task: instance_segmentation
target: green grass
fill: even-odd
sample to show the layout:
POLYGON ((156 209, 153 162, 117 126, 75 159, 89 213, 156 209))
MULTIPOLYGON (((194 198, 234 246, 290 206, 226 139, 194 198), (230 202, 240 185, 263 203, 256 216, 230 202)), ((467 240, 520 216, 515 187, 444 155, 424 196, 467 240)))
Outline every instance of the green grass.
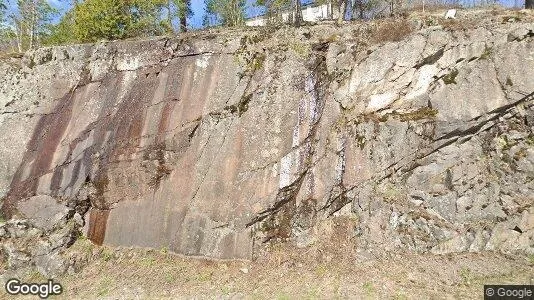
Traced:
POLYGON ((322 264, 318 266, 315 270, 315 274, 320 277, 324 276, 327 272, 328 271, 326 265, 322 264))
POLYGON ((176 281, 176 277, 175 274, 169 272, 165 274, 165 281, 169 283, 175 282, 176 281))
POLYGON ((202 282, 206 282, 211 281, 211 280, 213 276, 213 272, 202 272, 204 273, 199 273, 196 278, 197 281, 202 282))
POLYGON ((97 295, 100 297, 103 297, 108 295, 110 291, 112 286, 114 286, 115 281, 111 278, 108 276, 103 276, 100 281, 99 284, 97 295))
POLYGON ((103 260, 107 262, 111 260, 114 256, 113 252, 110 249, 104 248, 101 253, 101 256, 103 260))
POLYGON ((473 275, 470 269, 466 268, 462 268, 460 271, 460 277, 462 278, 462 282, 466 285, 470 285, 472 280, 473 280, 473 275))
POLYGON ((277 295, 276 299, 279 300, 290 300, 291 298, 288 294, 284 293, 281 293, 277 295))
POLYGON ((157 260, 153 257, 145 257, 141 259, 140 262, 139 262, 142 267, 151 267, 155 265, 156 261, 157 260))
POLYGON ((368 282, 365 282, 363 286, 364 291, 367 297, 369 297, 373 296, 375 292, 375 288, 372 283, 368 282))

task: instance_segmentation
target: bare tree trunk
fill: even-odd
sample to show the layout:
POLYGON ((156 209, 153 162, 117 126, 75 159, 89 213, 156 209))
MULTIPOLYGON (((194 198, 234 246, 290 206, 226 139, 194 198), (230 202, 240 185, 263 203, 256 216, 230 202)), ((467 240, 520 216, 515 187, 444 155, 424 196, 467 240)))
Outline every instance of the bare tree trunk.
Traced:
POLYGON ((359 12, 359 17, 362 21, 364 18, 365 8, 363 0, 358 0, 359 12))
POLYGON ((534 0, 525 0, 525 8, 528 9, 534 9, 534 0))
POLYGON ((183 1, 182 6, 180 9, 179 15, 180 23, 180 31, 182 32, 186 32, 187 30, 187 19, 189 12, 190 5, 190 1, 188 0, 181 0, 183 1))
POLYGON ((347 3, 347 10, 348 14, 347 18, 348 20, 352 20, 354 15, 354 9, 353 11, 355 0, 348 0, 347 3), (350 11, 349 9, 350 7, 350 11))
POLYGON ((241 14, 240 2, 239 0, 235 0, 235 4, 234 2, 235 7, 234 11, 235 15, 235 25, 237 26, 243 24, 244 22, 242 12, 241 14))
POLYGON ((35 33, 36 21, 36 17, 35 6, 34 6, 32 15, 31 19, 30 30, 29 49, 30 50, 34 49, 33 48, 35 33))
POLYGON ((22 39, 22 37, 20 33, 21 32, 17 33, 16 34, 16 40, 17 44, 18 52, 21 53, 23 52, 22 39))
POLYGON ((364 0, 353 0, 353 2, 351 8, 351 19, 354 19, 358 18, 362 20, 364 19, 364 0), (358 14, 356 14, 356 11, 358 11, 358 14))
POLYGON ((340 23, 344 20, 346 12, 347 12, 348 4, 348 0, 339 0, 339 12, 338 21, 336 22, 340 23))
POLYGON ((302 6, 300 0, 293 0, 294 12, 294 24, 297 28, 298 27, 302 24, 302 6))
POLYGON ((171 1, 173 0, 167 0, 167 6, 166 4, 167 12, 167 20, 169 28, 173 33, 174 31, 172 23, 172 5, 171 1))
POLYGON ((29 12, 30 16, 29 17, 30 21, 27 25, 29 32, 29 41, 28 50, 32 50, 34 47, 35 34, 37 22, 37 6, 39 5, 38 0, 32 0, 30 3, 29 12))
POLYGON ((185 15, 181 15, 180 18, 180 31, 182 32, 186 32, 187 30, 187 16, 185 15))
POLYGON ((15 37, 18 50, 19 53, 23 52, 22 49, 22 28, 21 24, 17 21, 15 19, 15 27, 16 25, 15 32, 15 37))

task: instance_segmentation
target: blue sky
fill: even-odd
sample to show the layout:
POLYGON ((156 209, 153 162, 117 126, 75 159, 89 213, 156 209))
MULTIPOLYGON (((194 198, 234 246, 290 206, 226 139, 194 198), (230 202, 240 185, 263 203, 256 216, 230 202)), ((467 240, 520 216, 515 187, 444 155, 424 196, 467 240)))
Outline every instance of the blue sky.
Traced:
POLYGON ((191 17, 190 18, 189 23, 191 27, 195 28, 202 27, 203 17, 205 13, 205 4, 203 0, 192 0, 191 3, 192 8, 193 12, 193 16, 191 17))

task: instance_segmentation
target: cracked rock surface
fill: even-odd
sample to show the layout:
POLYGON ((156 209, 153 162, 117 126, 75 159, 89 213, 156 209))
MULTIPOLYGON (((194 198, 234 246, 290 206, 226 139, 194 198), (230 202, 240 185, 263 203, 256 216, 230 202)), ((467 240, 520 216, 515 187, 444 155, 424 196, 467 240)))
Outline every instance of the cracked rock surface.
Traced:
MULTIPOLYGON (((218 34, 202 33, 192 36, 45 48, 26 54, 23 58, 0 61, 0 195, 3 199, 2 213, 12 220, 0 227, 0 239, 7 241, 22 224, 46 232, 81 230, 95 244, 150 247, 193 256, 249 259, 260 244, 274 240, 295 240, 300 246, 314 242, 313 228, 321 220, 344 213, 358 219, 354 232, 361 247, 401 248, 424 252, 444 253, 488 250, 534 253, 534 24, 520 23, 492 24, 454 32, 438 26, 422 28, 398 42, 380 43, 363 48, 354 34, 359 25, 346 26, 320 25, 295 29, 282 28, 269 34, 261 30, 228 31, 218 34)), ((4 242, 3 250, 15 264, 29 260, 49 271, 60 263, 24 256, 4 242)), ((47 254, 59 252, 50 241, 45 241, 47 254)), ((64 246, 72 242, 69 237, 58 242, 64 246)))

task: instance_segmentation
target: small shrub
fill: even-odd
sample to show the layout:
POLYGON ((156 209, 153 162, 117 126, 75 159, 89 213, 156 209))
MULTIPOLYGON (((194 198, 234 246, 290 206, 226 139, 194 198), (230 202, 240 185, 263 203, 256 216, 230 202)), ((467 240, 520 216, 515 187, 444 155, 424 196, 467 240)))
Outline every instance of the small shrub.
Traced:
POLYGON ((153 267, 155 264, 156 263, 156 259, 153 257, 143 257, 139 262, 142 267, 146 268, 153 267))
POLYGON ((29 281, 40 282, 44 282, 47 280, 45 276, 40 273, 36 270, 33 271, 29 273, 28 278, 29 281))
POLYGON ((213 272, 202 272, 204 273, 199 273, 196 278, 198 282, 206 282, 211 281, 211 280, 213 276, 213 272))
POLYGON ((506 80, 506 85, 511 86, 513 86, 513 83, 510 77, 508 76, 506 80))
POLYGON ((442 25, 445 30, 453 32, 459 31, 463 31, 472 29, 476 28, 480 25, 478 21, 470 19, 464 19, 460 20, 456 19, 448 19, 444 20, 440 20, 438 24, 442 25))
POLYGON ((373 295, 375 291, 375 289, 372 283, 368 282, 366 282, 365 284, 364 282, 363 288, 365 292, 365 294, 369 297, 373 295))
POLYGON ((427 107, 422 107, 424 108, 419 109, 416 111, 402 115, 400 117, 401 121, 417 120, 433 118, 438 114, 438 110, 427 107))
POLYGON ((516 16, 504 16, 502 20, 502 22, 503 24, 511 22, 520 22, 521 20, 522 19, 516 16))
POLYGON ((518 161, 522 159, 527 157, 528 155, 527 149, 526 148, 522 148, 516 152, 513 156, 513 159, 516 161, 518 161))
MULTIPOLYGON (((4 216, 0 210, 0 223, 5 223, 6 221, 5 217, 4 216)), ((3 200, 0 199, 0 207, 3 203, 3 200)))
POLYGON ((24 54, 25 53, 13 52, 0 52, 0 60, 5 60, 13 58, 18 59, 19 59, 23 58, 24 54))
POLYGON ((262 53, 255 54, 252 60, 249 64, 249 69, 253 70, 251 71, 256 71, 261 69, 262 68, 266 58, 266 55, 262 53))
POLYGON ((473 278, 473 276, 471 270, 467 268, 462 268, 460 271, 460 277, 461 277, 464 284, 466 285, 470 285, 473 278))
POLYGON ((103 260, 107 262, 111 260, 114 256, 112 250, 105 248, 104 248, 101 254, 103 260))
POLYGON ((310 51, 309 47, 305 44, 300 42, 295 42, 291 44, 290 45, 291 50, 299 56, 299 57, 304 58, 308 57, 310 51))
POLYGON ((456 80, 455 80, 459 72, 457 69, 453 69, 450 73, 444 76, 443 79, 444 83, 448 85, 449 84, 457 84, 456 80))
POLYGON ((317 266, 315 270, 315 274, 320 277, 326 276, 325 275, 327 272, 327 266, 323 264, 322 264, 318 266, 317 266))
POLYGON ((174 274, 170 273, 166 273, 165 276, 165 281, 169 283, 177 281, 176 280, 176 276, 174 274))
POLYGON ((483 60, 490 58, 491 54, 492 54, 493 50, 491 47, 487 47, 487 46, 486 44, 484 51, 480 57, 480 59, 484 59, 483 60))

